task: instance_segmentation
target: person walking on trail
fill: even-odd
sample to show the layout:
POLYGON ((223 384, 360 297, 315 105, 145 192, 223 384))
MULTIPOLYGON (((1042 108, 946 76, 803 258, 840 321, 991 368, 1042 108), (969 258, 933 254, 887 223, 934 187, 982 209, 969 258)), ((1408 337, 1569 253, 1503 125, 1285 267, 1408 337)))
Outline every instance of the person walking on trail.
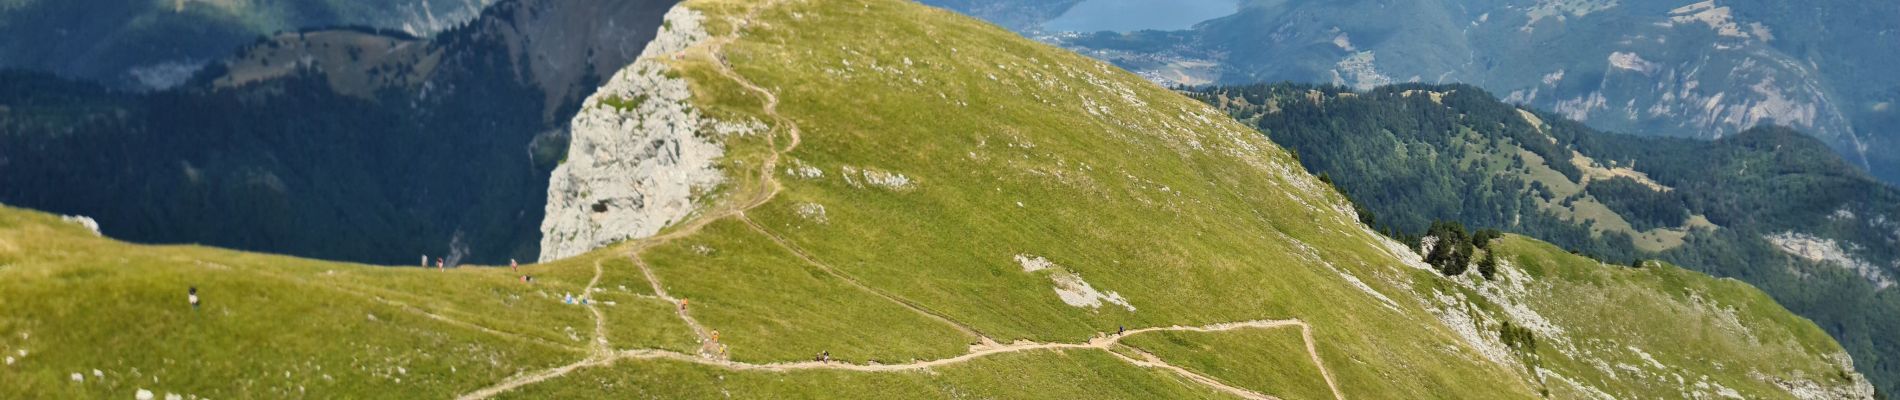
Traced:
POLYGON ((510 266, 512 271, 518 272, 518 262, 514 259, 510 259, 510 266))
POLYGON ((683 297, 680 301, 679 307, 681 312, 683 312, 687 311, 688 304, 688 300, 684 298, 683 297))
POLYGON ((715 330, 714 329, 711 333, 711 338, 713 342, 718 342, 720 337, 719 331, 715 330))
POLYGON ((199 309, 200 301, 195 286, 193 286, 188 288, 188 300, 194 311, 199 309))
POLYGON ((1125 332, 1125 326, 1122 326, 1118 325, 1117 337, 1118 336, 1123 335, 1125 332))

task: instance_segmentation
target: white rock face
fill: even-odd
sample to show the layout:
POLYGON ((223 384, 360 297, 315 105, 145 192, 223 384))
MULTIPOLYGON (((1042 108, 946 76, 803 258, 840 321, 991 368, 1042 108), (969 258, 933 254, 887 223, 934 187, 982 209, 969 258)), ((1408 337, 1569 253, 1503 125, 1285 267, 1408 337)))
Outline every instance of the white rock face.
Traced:
POLYGON ((1803 233, 1786 232, 1763 237, 1785 253, 1816 262, 1831 263, 1850 270, 1866 279, 1880 291, 1895 285, 1895 280, 1875 265, 1855 257, 1839 243, 1832 239, 1826 239, 1803 233))
POLYGON ((566 161, 551 174, 539 260, 545 262, 573 256, 619 241, 649 236, 668 225, 680 221, 700 206, 697 197, 725 180, 715 164, 725 150, 716 140, 721 133, 743 133, 763 129, 755 124, 723 124, 706 117, 690 104, 690 91, 685 80, 667 77, 663 59, 706 38, 700 13, 677 5, 665 17, 666 24, 634 63, 619 72, 586 101, 571 125, 572 136, 566 161))
POLYGON ((76 215, 66 215, 61 217, 62 220, 68 222, 78 224, 88 229, 96 235, 101 235, 100 227, 96 220, 86 216, 76 215))
POLYGON ((1034 272, 1050 268, 1054 264, 1045 258, 1038 256, 1020 254, 1015 256, 1015 260, 1019 263, 1025 272, 1034 272))
POLYGON ((1065 271, 1050 274, 1057 295, 1064 303, 1074 307, 1098 309, 1106 303, 1120 306, 1131 312, 1135 312, 1136 308, 1120 295, 1113 291, 1099 291, 1079 276, 1065 271))
POLYGON ((1134 312, 1138 310, 1117 292, 1098 290, 1075 273, 1043 257, 1026 254, 1018 254, 1013 257, 1027 274, 1046 270, 1055 292, 1060 300, 1067 305, 1080 308, 1099 309, 1106 304, 1118 305, 1130 312, 1134 312))

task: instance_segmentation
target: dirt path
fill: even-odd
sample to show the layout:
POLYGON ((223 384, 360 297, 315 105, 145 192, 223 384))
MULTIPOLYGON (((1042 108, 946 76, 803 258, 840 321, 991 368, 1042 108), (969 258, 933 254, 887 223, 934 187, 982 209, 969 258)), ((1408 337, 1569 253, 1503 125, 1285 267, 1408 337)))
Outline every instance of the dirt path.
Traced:
MULTIPOLYGON (((1080 343, 1054 342, 1021 342, 982 348, 955 357, 898 364, 854 364, 842 362, 826 362, 808 361, 784 363, 749 363, 725 361, 697 360, 693 362, 735 370, 752 371, 841 370, 863 372, 886 372, 913 371, 962 363, 994 355, 1030 351, 1075 349, 1108 350, 1126 337, 1141 333, 1171 331, 1187 331, 1212 332, 1239 329, 1269 329, 1293 326, 1305 327, 1304 321, 1296 320, 1260 320, 1220 324, 1204 327, 1190 327, 1178 326, 1149 328, 1129 331, 1125 334, 1104 336, 1080 343)), ((658 358, 691 357, 680 353, 661 350, 634 350, 620 353, 618 358, 658 358)))
MULTIPOLYGON (((784 149, 779 150, 775 133, 766 135, 769 152, 759 168, 761 186, 745 201, 728 202, 709 210, 700 217, 690 219, 677 229, 634 241, 626 249, 626 255, 640 268, 658 296, 677 305, 679 300, 666 295, 663 284, 638 255, 645 249, 696 233, 712 222, 736 215, 766 203, 781 190, 781 184, 775 180, 774 171, 782 154, 795 149, 802 140, 798 127, 793 121, 777 113, 778 99, 776 95, 737 74, 723 56, 724 46, 733 40, 733 34, 709 39, 706 49, 715 60, 720 74, 765 97, 762 111, 785 128, 792 142, 784 149)), ((598 344, 587 358, 573 363, 506 380, 495 385, 462 395, 457 399, 485 399, 504 392, 564 375, 579 368, 610 363, 615 359, 609 351, 604 314, 591 302, 585 306, 596 316, 595 340, 598 344)), ((690 316, 687 309, 680 308, 677 315, 692 328, 702 343, 701 353, 706 353, 707 347, 715 345, 706 329, 690 316)), ((777 0, 773 0, 753 8, 733 26, 734 33, 743 30, 766 8, 776 5, 777 0)), ((604 272, 596 262, 595 274, 584 293, 589 294, 604 272)), ((681 356, 688 359, 702 360, 702 358, 681 356)), ((681 52, 693 51, 691 46, 681 52)))
POLYGON ((957 322, 945 315, 903 298, 865 284, 855 277, 835 270, 826 264, 820 262, 802 249, 791 243, 786 239, 767 229, 743 214, 738 217, 756 231, 766 236, 772 241, 798 258, 825 273, 839 279, 856 288, 898 304, 916 313, 950 326, 982 343, 994 343, 993 339, 982 334, 970 326, 957 322))
MULTIPOLYGON (((1022 342, 979 349, 956 357, 899 364, 854 364, 839 362, 748 363, 712 360, 671 351, 647 349, 621 351, 605 364, 626 360, 672 360, 710 366, 736 371, 755 371, 782 372, 806 370, 838 370, 870 373, 916 371, 963 363, 994 355, 1032 351, 1093 350, 1104 351, 1122 360, 1138 367, 1163 369, 1213 389, 1243 398, 1260 400, 1273 399, 1277 397, 1226 384, 1217 380, 1168 363, 1144 351, 1138 351, 1143 358, 1137 359, 1110 350, 1125 337, 1144 333, 1174 331, 1216 332, 1240 329, 1270 329, 1288 327, 1298 327, 1305 331, 1310 329, 1303 321, 1295 320, 1261 320, 1226 323, 1204 326, 1174 326, 1137 329, 1123 334, 1100 337, 1085 343, 1052 343, 1022 342)), ((1305 336, 1311 350, 1311 336, 1305 336)), ((1334 397, 1342 397, 1335 388, 1334 397)))
POLYGON ((581 301, 585 308, 595 316, 595 325, 591 357, 601 357, 611 352, 612 350, 607 337, 606 318, 604 314, 598 307, 597 302, 592 300, 592 296, 604 272, 601 261, 597 260, 593 263, 594 275, 583 289, 581 297, 581 301))
POLYGON ((1314 337, 1310 326, 1302 324, 1301 329, 1302 336, 1305 343, 1307 353, 1320 372, 1336 400, 1344 400, 1344 397, 1330 371, 1325 365, 1316 347, 1316 340, 1314 337))
POLYGON ((1137 359, 1112 351, 1108 353, 1132 365, 1148 368, 1158 368, 1170 371, 1189 380, 1241 398, 1253 400, 1279 400, 1276 397, 1225 384, 1217 380, 1164 362, 1151 354, 1144 351, 1137 350, 1142 359, 1137 359))
POLYGON ((656 296, 670 303, 676 314, 696 335, 701 346, 700 353, 701 357, 725 358, 722 345, 716 342, 712 336, 710 330, 706 328, 690 315, 689 304, 683 306, 680 299, 671 296, 666 292, 657 276, 638 254, 632 254, 628 256, 641 271, 650 284, 656 296))
POLYGON ((370 286, 330 281, 314 281, 304 276, 259 270, 262 276, 268 276, 291 284, 306 285, 364 299, 400 309, 406 312, 458 327, 505 339, 542 345, 562 349, 578 351, 583 350, 574 346, 555 342, 539 337, 499 330, 478 324, 461 320, 429 310, 411 303, 395 300, 389 297, 400 296, 416 297, 411 293, 398 292, 370 286))
MULTIPOLYGON (((657 349, 612 350, 607 338, 606 317, 591 300, 585 306, 595 317, 594 343, 588 357, 573 363, 511 378, 492 386, 462 395, 458 399, 484 399, 522 387, 562 376, 581 368, 609 365, 627 360, 673 360, 739 371, 840 370, 862 372, 891 372, 914 371, 963 363, 999 354, 1035 351, 1085 350, 1103 351, 1138 367, 1163 369, 1210 388, 1246 399, 1278 399, 1272 396, 1233 386, 1168 363, 1143 351, 1141 360, 1110 350, 1125 337, 1142 333, 1174 331, 1215 332, 1239 329, 1269 329, 1296 326, 1301 329, 1308 353, 1324 376, 1336 399, 1344 400, 1330 373, 1320 361, 1310 327, 1298 319, 1241 321, 1203 326, 1175 326, 1142 328, 1120 334, 1101 336, 1084 343, 1026 342, 999 344, 968 326, 919 305, 869 286, 850 276, 835 271, 781 237, 746 217, 745 212, 764 204, 784 189, 773 173, 781 157, 797 148, 802 142, 802 133, 794 121, 778 113, 779 98, 772 92, 739 75, 725 58, 724 47, 735 39, 734 34, 708 39, 706 49, 716 61, 718 73, 764 98, 761 111, 783 128, 790 140, 783 149, 778 148, 777 135, 766 135, 769 151, 760 168, 760 186, 750 195, 714 208, 672 231, 634 241, 625 248, 626 254, 641 271, 658 297, 677 306, 680 300, 667 294, 660 279, 639 255, 646 249, 695 233, 712 222, 730 217, 736 217, 806 262, 854 286, 954 327, 980 341, 968 353, 954 357, 901 364, 854 364, 838 362, 743 363, 708 354, 708 348, 719 345, 709 336, 709 330, 693 318, 686 307, 676 308, 678 317, 695 332, 702 344, 699 356, 657 349)), ((772 0, 753 8, 734 25, 733 32, 739 32, 751 25, 762 11, 777 4, 778 0, 772 0)), ((583 291, 583 298, 590 298, 603 273, 601 263, 595 262, 595 275, 583 291)))

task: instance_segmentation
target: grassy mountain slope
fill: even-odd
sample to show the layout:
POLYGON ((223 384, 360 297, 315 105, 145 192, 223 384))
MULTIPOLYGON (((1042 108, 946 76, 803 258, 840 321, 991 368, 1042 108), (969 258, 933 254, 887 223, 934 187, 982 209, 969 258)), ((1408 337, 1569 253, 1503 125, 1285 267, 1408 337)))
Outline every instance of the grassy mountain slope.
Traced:
MULTIPOLYGON (((1607 264, 1568 253, 1556 246, 1512 235, 1491 245, 1502 261, 1500 278, 1488 283, 1471 273, 1460 280, 1476 283, 1469 287, 1502 307, 1492 312, 1517 317, 1527 308, 1545 319, 1519 319, 1513 323, 1538 334, 1534 351, 1517 350, 1532 363, 1621 398, 1696 398, 1729 390, 1746 393, 1800 392, 1814 387, 1797 380, 1766 379, 1754 374, 1800 376, 1834 384, 1857 381, 1849 356, 1816 325, 1786 311, 1767 295, 1745 283, 1730 279, 1715 279, 1665 263, 1649 261, 1639 268, 1607 264), (1632 330, 1629 326, 1674 330, 1674 335, 1660 335, 1632 330), (1774 365, 1762 370, 1742 366, 1774 365), (1819 359, 1803 357, 1814 354, 1824 355, 1819 359), (1729 379, 1740 374, 1750 379, 1729 379)), ((1581 386, 1547 380, 1553 389, 1586 391, 1581 386)), ((1837 391, 1826 395, 1837 398, 1852 396, 1837 391)))
MULTIPOLYGON (((212 397, 604 397, 963 397, 1526 398, 1593 390, 1653 394, 1654 384, 1552 361, 1542 372, 1503 348, 1495 328, 1508 318, 1553 321, 1552 343, 1629 342, 1662 361, 1721 360, 1708 379, 1754 399, 1792 397, 1755 377, 1851 388, 1854 373, 1829 367, 1839 349, 1811 326, 1750 298, 1710 289, 1709 303, 1738 310, 1758 339, 1682 352, 1663 344, 1731 335, 1723 331, 1607 321, 1614 333, 1587 333, 1561 314, 1501 313, 1520 300, 1485 297, 1481 284, 1439 277, 1406 249, 1360 225, 1345 198, 1300 168, 1292 155, 1219 111, 1098 62, 1025 40, 998 28, 901 0, 779 2, 689 1, 669 14, 660 43, 684 43, 645 59, 690 85, 692 108, 718 121, 756 121, 769 129, 747 134, 703 133, 723 146, 724 185, 701 194, 697 213, 654 235, 560 261, 523 267, 538 283, 517 282, 507 269, 378 268, 184 247, 117 245, 39 212, 0 210, 1 351, 28 351, 0 370, 0 385, 30 396, 124 396, 139 388, 212 397), (1230 366, 1270 363, 1290 364, 1263 380, 1230 366), (184 286, 199 285, 208 302, 195 313, 183 301, 184 286), (582 305, 563 304, 569 292, 589 301, 582 305), (1558 387, 1546 375, 1579 381, 1558 387), (832 362, 807 362, 826 351, 832 362)), ((1662 299, 1640 276, 1601 284, 1662 299)), ((1684 273, 1655 287, 1691 290, 1709 279, 1684 273)), ((613 107, 645 101, 597 95, 583 107, 613 107)), ((1575 258, 1558 258, 1547 269, 1604 268, 1575 258)), ((1707 318, 1702 309, 1686 308, 1684 319, 1707 318)))
POLYGON ((1756 284, 1798 313, 1816 320, 1852 351, 1864 372, 1889 386, 1896 380, 1893 329, 1900 329, 1900 298, 1891 287, 1900 269, 1899 229, 1890 216, 1900 215, 1900 192, 1862 173, 1815 140, 1785 129, 1760 128, 1715 141, 1650 138, 1599 132, 1554 115, 1510 106, 1471 86, 1402 85, 1355 93, 1341 88, 1294 85, 1259 85, 1205 90, 1197 97, 1222 106, 1301 154, 1302 163, 1329 178, 1374 215, 1380 228, 1400 234, 1419 234, 1433 220, 1458 220, 1470 225, 1519 232, 1618 263, 1653 258, 1756 284))
MULTIPOLYGON (((118 397, 141 390, 205 397, 447 397, 582 358, 594 336, 589 308, 561 303, 563 295, 580 293, 592 281, 608 344, 614 348, 692 354, 703 349, 672 303, 656 296, 623 247, 523 269, 537 281, 523 284, 506 268, 416 269, 333 263, 189 246, 144 246, 113 242, 50 215, 8 208, 0 211, 0 275, 10 307, 0 317, 0 348, 10 362, 0 367, 0 387, 27 397, 118 397), (205 303, 193 311, 180 288, 198 287, 205 303)), ((1841 351, 1813 325, 1793 316, 1750 287, 1656 263, 1641 269, 1602 265, 1532 240, 1512 236, 1492 245, 1506 260, 1500 280, 1420 278, 1413 290, 1469 299, 1430 304, 1482 321, 1473 328, 1489 336, 1505 320, 1550 329, 1537 347, 1503 353, 1530 369, 1557 398, 1582 398, 1595 389, 1622 397, 1671 397, 1729 389, 1752 398, 1776 398, 1805 379, 1839 386, 1851 372, 1832 359, 1841 351)), ((1223 397, 1227 395, 1160 369, 1135 367, 1111 354, 1147 355, 1250 391, 1286 398, 1331 398, 1321 370, 1306 353, 1302 329, 1288 328, 1210 332, 1166 331, 1131 334, 1109 351, 1080 348, 1005 352, 917 371, 863 372, 780 365, 789 371, 764 371, 702 358, 624 359, 509 392, 504 396, 528 398, 642 394, 665 397, 705 397, 727 393, 748 397, 953 397, 959 394, 1007 397, 1223 397)), ((753 356, 777 348, 827 348, 843 362, 864 363, 863 355, 904 354, 945 357, 965 351, 909 350, 899 338, 960 338, 955 331, 856 289, 803 288, 779 275, 777 289, 734 294, 688 292, 693 274, 661 274, 669 291, 693 299, 690 316, 721 331, 735 361, 757 363, 798 361, 803 354, 753 356), (777 315, 782 330, 831 330, 865 343, 840 343, 825 335, 748 330, 746 320, 721 317, 736 308, 754 315, 777 315), (838 311, 781 303, 772 292, 789 292, 866 310, 838 311), (822 320, 845 317, 872 318, 840 327, 822 320)), ((1419 372, 1368 363, 1375 353, 1320 353, 1349 398, 1403 395, 1376 383, 1419 372)), ((1513 380, 1519 373, 1494 370, 1495 375, 1450 376, 1445 384, 1483 388, 1513 380)), ((1316 324, 1315 342, 1358 335, 1375 339, 1431 332, 1429 325, 1387 334, 1331 332, 1316 324)), ((748 269, 781 268, 797 262, 747 259, 748 269)), ((719 259, 748 247, 738 243, 713 243, 719 259)), ((723 280, 744 279, 746 274, 715 270, 701 274, 723 280)), ((1434 397, 1476 394, 1432 392, 1434 397)))

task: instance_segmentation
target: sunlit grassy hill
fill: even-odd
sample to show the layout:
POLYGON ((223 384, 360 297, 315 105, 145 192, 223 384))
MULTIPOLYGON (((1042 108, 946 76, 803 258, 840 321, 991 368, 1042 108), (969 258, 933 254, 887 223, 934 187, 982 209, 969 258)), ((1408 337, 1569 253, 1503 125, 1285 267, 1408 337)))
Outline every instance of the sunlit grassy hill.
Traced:
MULTIPOLYGON (((1579 320, 1530 300, 1532 313, 1505 312, 1518 297, 1485 297, 1488 284, 1438 276, 1407 249, 1364 228, 1341 195, 1300 168, 1292 155, 1215 109, 1107 66, 963 17, 903 1, 711 1, 689 1, 673 11, 648 58, 622 74, 647 73, 654 83, 684 81, 692 95, 682 103, 714 122, 764 125, 758 131, 707 130, 699 136, 723 147, 716 164, 724 183, 695 195, 695 212, 654 235, 538 266, 441 270, 326 263, 191 247, 131 246, 103 239, 52 216, 8 209, 0 215, 0 351, 27 353, 0 371, 0 388, 32 397, 124 397, 142 389, 207 397, 832 398, 1533 398, 1544 392, 1574 398, 1589 392, 1660 393, 1632 374, 1592 374, 1588 365, 1544 352, 1627 341, 1663 362, 1711 361, 1727 367, 1696 372, 1751 399, 1792 397, 1763 378, 1841 388, 1856 378, 1828 359, 1840 350, 1810 325, 1771 305, 1707 295, 1714 309, 1734 308, 1752 336, 1655 324, 1649 318, 1579 320), (1540 313, 1559 330, 1533 332, 1545 344, 1522 356, 1499 344, 1501 322, 1540 313), (196 311, 185 303, 185 288, 196 284, 206 303, 196 311), (1713 339, 1724 346, 1677 348, 1660 344, 1713 339), (1568 324, 1610 324, 1605 334, 1568 324)), ((1611 275, 1601 266, 1510 240, 1503 249, 1527 248, 1514 260, 1541 284, 1569 287, 1556 271, 1611 275)), ((1642 299, 1663 300, 1711 279, 1682 273, 1669 280, 1638 274, 1597 283, 1642 299)), ((650 110, 652 98, 617 98, 605 91, 586 106, 650 110)), ((1575 297, 1565 307, 1648 310, 1575 297)), ((1700 322, 1706 315, 1690 306, 1682 318, 1700 322)))

